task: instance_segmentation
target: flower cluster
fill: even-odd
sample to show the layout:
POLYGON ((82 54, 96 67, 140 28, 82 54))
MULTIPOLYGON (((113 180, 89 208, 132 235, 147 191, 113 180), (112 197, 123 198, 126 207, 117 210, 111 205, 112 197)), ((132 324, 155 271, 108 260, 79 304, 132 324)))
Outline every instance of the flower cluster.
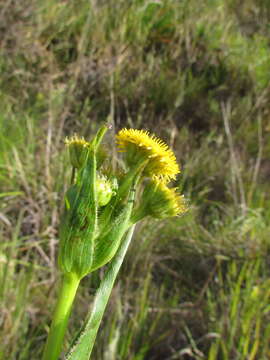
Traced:
POLYGON ((144 189, 141 202, 136 210, 134 210, 132 217, 133 222, 137 222, 147 215, 160 219, 172 216, 178 216, 186 212, 187 208, 184 196, 179 194, 176 188, 170 188, 166 185, 170 180, 174 180, 180 171, 179 165, 177 163, 176 158, 172 150, 160 139, 154 135, 150 135, 147 131, 134 129, 122 129, 116 136, 117 141, 120 151, 125 152, 128 165, 132 167, 144 160, 147 161, 142 174, 150 178, 144 189))
POLYGON ((59 358, 62 344, 73 301, 79 284, 83 277, 113 260, 102 280, 96 294, 93 309, 87 320, 85 325, 72 346, 66 358, 71 359, 80 358, 84 355, 89 358, 100 322, 117 274, 124 258, 136 223, 148 216, 158 219, 182 215, 187 209, 183 196, 179 194, 177 188, 169 188, 168 183, 175 179, 180 170, 173 152, 162 140, 144 130, 130 129, 121 129, 116 137, 117 144, 124 155, 124 169, 112 165, 112 160, 106 152, 102 150, 101 144, 108 127, 102 126, 92 140, 88 141, 75 135, 65 140, 69 152, 70 162, 72 166, 71 179, 71 184, 65 195, 65 207, 60 223, 60 239, 58 259, 59 266, 63 276, 63 280, 43 356, 43 360, 55 360, 59 358))
POLYGON ((120 244, 122 238, 130 226, 147 216, 160 219, 172 216, 178 216, 186 212, 187 208, 183 195, 179 194, 177 189, 168 187, 169 181, 174 180, 180 171, 173 151, 160 139, 144 130, 130 129, 121 129, 115 138, 120 151, 124 153, 126 168, 121 172, 106 172, 105 157, 100 156, 100 143, 107 129, 104 125, 99 131, 93 140, 89 142, 75 135, 65 141, 69 151, 71 164, 74 168, 72 184, 68 190, 65 199, 66 209, 61 223, 59 263, 63 273, 75 273, 79 278, 107 263, 115 254, 120 244), (138 191, 139 187, 143 187, 142 191, 138 191))

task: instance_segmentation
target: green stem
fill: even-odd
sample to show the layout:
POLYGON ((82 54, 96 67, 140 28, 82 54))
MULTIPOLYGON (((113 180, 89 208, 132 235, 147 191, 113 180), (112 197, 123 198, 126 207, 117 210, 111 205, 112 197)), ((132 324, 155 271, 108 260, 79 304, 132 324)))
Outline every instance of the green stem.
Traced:
POLYGON ((45 347, 43 355, 42 360, 57 360, 60 354, 63 340, 71 310, 78 286, 80 281, 76 275, 68 274, 70 275, 64 275, 57 302, 56 307, 54 312, 51 326, 45 347))

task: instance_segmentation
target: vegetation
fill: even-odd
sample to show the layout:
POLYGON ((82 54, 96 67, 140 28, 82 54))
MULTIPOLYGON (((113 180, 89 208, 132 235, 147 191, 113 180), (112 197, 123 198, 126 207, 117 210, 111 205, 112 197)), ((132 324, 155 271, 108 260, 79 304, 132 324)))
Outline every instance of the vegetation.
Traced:
MULTIPOLYGON (((153 360, 194 359, 267 360, 270 356, 269 337, 270 333, 269 248, 270 213, 269 199, 270 153, 269 133, 270 67, 270 6, 267 0, 148 1, 144 0, 95 1, 31 0, 18 2, 11 0, 2 5, 0 11, 1 54, 0 105, 0 236, 1 240, 0 291, 1 304, 0 359, 21 360, 41 358, 59 285, 56 262, 59 216, 63 208, 62 197, 69 184, 70 172, 63 140, 75 132, 89 139, 104 120, 113 124, 105 139, 111 153, 117 152, 112 146, 114 134, 122 127, 145 128, 164 139, 173 148, 182 167, 182 175, 175 181, 190 203, 190 210, 185 216, 155 223, 144 220, 137 228, 105 314, 93 353, 94 360, 153 360)), ((74 333, 81 325, 95 291, 104 275, 102 269, 82 280, 66 339, 66 350, 74 333)))

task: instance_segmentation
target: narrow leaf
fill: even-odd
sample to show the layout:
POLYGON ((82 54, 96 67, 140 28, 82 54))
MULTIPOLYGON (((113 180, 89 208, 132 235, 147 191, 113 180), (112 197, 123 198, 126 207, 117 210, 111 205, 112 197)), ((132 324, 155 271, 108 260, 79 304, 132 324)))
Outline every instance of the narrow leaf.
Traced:
POLYGON ((68 360, 89 360, 95 340, 97 332, 99 327, 107 304, 116 278, 125 256, 133 234, 135 226, 134 224, 129 230, 126 236, 120 246, 116 255, 112 260, 96 294, 93 305, 86 321, 75 342, 64 359, 68 360))

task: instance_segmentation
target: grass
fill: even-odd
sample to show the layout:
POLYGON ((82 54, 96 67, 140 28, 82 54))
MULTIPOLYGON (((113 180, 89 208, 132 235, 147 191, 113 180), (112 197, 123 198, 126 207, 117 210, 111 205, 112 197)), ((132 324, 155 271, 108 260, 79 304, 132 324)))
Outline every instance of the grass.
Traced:
MULTIPOLYGON (((190 211, 186 216, 157 223, 145 220, 138 228, 111 299, 92 357, 97 360, 222 359, 269 359, 269 353, 269 238, 269 130, 269 6, 266 0, 249 0, 243 5, 239 0, 193 1, 111 1, 89 2, 85 0, 69 2, 30 0, 24 4, 7 2, 0 11, 1 24, 0 137, 0 234, 1 242, 0 275, 1 320, 0 335, 0 359, 40 359, 58 286, 56 259, 58 244, 58 226, 63 194, 67 186, 69 175, 63 139, 74 132, 89 137, 105 119, 111 121, 113 127, 107 138, 107 146, 110 151, 114 133, 121 127, 130 126, 148 129, 165 139, 173 147, 183 168, 178 181, 190 204, 190 211)), ((81 324, 103 271, 83 280, 67 336, 67 343, 81 324)))
POLYGON ((255 359, 259 358, 263 359, 267 359, 269 355, 269 325, 265 320, 269 315, 269 278, 264 277, 265 272, 264 263, 260 258, 249 262, 245 262, 240 266, 235 260, 229 264, 226 276, 219 274, 216 286, 220 288, 219 292, 209 290, 209 301, 211 320, 215 322, 215 316, 221 312, 223 314, 219 320, 218 327, 213 330, 219 335, 216 341, 212 343, 209 352, 209 359, 216 359, 218 354, 224 359, 229 359, 236 356, 240 359, 255 359), (220 298, 219 305, 222 309, 216 310, 217 303, 215 299, 216 295, 220 298))

